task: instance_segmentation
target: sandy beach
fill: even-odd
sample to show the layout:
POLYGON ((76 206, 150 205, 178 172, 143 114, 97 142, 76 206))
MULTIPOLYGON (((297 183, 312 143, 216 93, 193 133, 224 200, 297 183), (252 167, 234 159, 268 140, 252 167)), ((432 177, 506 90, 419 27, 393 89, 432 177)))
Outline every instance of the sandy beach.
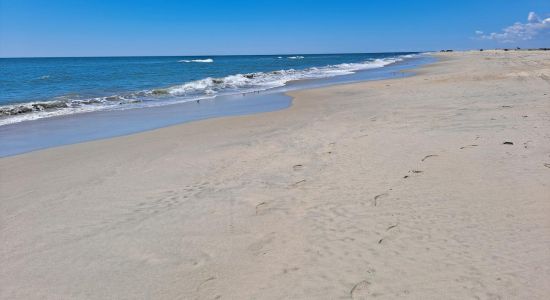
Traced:
POLYGON ((550 51, 478 51, 435 54, 440 61, 417 70, 415 77, 367 82, 291 92, 294 102, 289 109, 269 113, 204 120, 121 137, 60 147, 0 159, 0 299, 546 299, 550 298, 550 62, 550 51))

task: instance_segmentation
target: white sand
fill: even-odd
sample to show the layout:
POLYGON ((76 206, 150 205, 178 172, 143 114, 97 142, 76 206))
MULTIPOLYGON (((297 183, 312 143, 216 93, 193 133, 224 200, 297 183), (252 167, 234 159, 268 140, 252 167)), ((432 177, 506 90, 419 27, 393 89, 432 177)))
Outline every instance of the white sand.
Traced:
POLYGON ((0 299, 355 299, 550 299, 550 52, 482 52, 438 54, 442 61, 422 69, 419 75, 403 79, 352 84, 291 93, 296 98, 291 109, 257 115, 206 120, 118 138, 61 147, 0 159, 0 299))

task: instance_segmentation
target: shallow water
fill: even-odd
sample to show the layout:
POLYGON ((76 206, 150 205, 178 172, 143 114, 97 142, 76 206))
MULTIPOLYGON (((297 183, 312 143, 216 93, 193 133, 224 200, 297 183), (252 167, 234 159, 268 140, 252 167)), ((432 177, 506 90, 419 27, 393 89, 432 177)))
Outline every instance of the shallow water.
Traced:
POLYGON ((62 115, 0 126, 0 157, 8 156, 51 147, 129 134, 196 120, 233 115, 240 115, 284 109, 291 104, 291 99, 283 93, 292 90, 325 86, 335 84, 409 76, 411 73, 402 73, 401 70, 413 68, 433 61, 432 56, 418 55, 383 67, 358 71, 345 75, 314 79, 293 81, 281 86, 258 92, 254 92, 220 95, 216 97, 182 102, 167 103, 163 105, 138 108, 129 107, 125 109, 101 110, 92 112, 62 115))
POLYGON ((271 56, 223 56, 201 57, 111 57, 89 58, 18 58, 0 59, 0 80, 2 91, 0 95, 0 126, 35 119, 93 111, 114 110, 165 105, 219 96, 266 90, 283 86, 288 82, 294 80, 324 78, 350 74, 356 71, 383 67, 394 62, 411 57, 415 53, 377 53, 375 54, 350 54, 271 56))

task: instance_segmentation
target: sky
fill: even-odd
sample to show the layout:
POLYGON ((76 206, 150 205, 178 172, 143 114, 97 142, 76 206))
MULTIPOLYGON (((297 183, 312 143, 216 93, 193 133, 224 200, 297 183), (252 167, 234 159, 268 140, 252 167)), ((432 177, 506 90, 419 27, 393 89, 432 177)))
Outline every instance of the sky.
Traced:
POLYGON ((0 0, 0 57, 99 56, 209 55, 261 54, 352 53, 406 51, 428 51, 444 49, 453 49, 550 47, 550 0, 392 0, 350 0, 328 1, 319 0, 221 1, 117 0, 0 0))

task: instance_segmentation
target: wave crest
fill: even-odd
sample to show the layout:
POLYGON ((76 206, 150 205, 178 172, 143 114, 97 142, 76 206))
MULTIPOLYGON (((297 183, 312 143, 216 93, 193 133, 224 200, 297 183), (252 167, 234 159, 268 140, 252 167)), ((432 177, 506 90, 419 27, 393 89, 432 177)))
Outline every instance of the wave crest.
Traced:
MULTIPOLYGON (((410 55, 370 60, 358 63, 345 63, 320 67, 313 67, 301 70, 290 69, 242 74, 235 74, 220 78, 214 78, 210 77, 166 88, 140 91, 126 94, 82 99, 74 96, 59 97, 50 101, 44 101, 0 106, 0 126, 19 122, 47 117, 102 110, 155 106, 172 103, 191 101, 223 95, 256 92, 284 86, 291 81, 324 78, 352 74, 358 71, 383 67, 413 56, 410 55)), ((212 62, 212 59, 199 59, 188 62, 212 62)))
POLYGON ((214 61, 213 59, 209 58, 207 59, 202 59, 186 60, 180 60, 177 62, 186 63, 213 63, 214 61))
POLYGON ((298 80, 323 78, 351 74, 357 71, 383 67, 389 64, 402 60, 402 58, 396 57, 397 58, 377 59, 360 63, 346 63, 321 67, 313 67, 302 70, 297 70, 291 69, 268 72, 258 72, 254 73, 230 75, 222 78, 214 78, 210 77, 185 83, 181 85, 175 86, 167 89, 168 93, 174 96, 181 96, 190 97, 200 95, 209 95, 239 93, 245 93, 253 91, 259 91, 284 86, 287 82, 298 80))

